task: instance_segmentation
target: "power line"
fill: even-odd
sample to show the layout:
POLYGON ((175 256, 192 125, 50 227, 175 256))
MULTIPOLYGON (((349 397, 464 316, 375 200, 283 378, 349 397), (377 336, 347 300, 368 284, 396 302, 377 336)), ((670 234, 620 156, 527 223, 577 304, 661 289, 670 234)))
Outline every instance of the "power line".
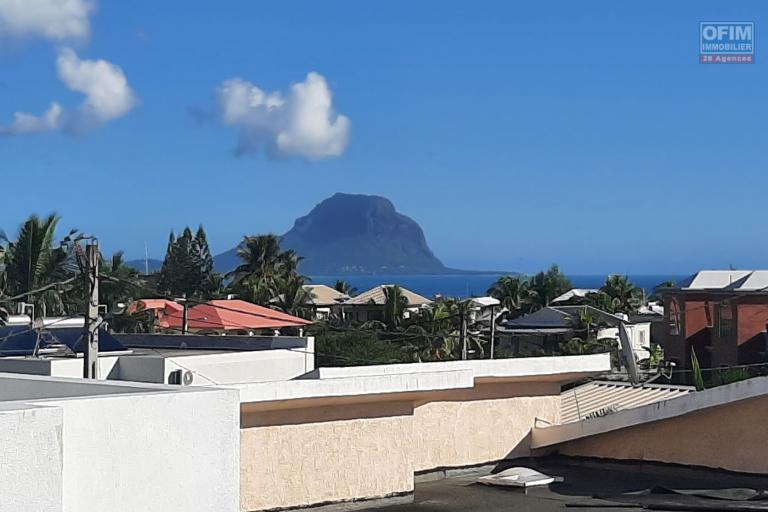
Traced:
POLYGON ((52 288, 65 285, 70 283, 82 276, 73 276, 73 277, 60 281, 54 282, 36 289, 25 292, 12 297, 0 298, 0 302, 6 303, 13 302, 25 297, 46 291, 52 288))

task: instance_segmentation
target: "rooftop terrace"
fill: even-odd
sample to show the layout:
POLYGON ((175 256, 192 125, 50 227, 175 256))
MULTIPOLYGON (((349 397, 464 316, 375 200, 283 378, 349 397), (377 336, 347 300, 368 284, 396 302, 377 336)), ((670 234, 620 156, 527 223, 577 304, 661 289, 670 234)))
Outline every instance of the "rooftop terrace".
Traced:
POLYGON ((742 499, 751 494, 749 489, 759 491, 768 487, 768 476, 753 476, 722 471, 664 464, 606 462, 598 460, 561 457, 548 457, 536 459, 520 459, 499 467, 494 472, 513 466, 527 466, 549 475, 562 477, 563 481, 544 486, 530 488, 526 491, 510 488, 493 487, 476 484, 478 474, 457 474, 444 479, 417 483, 413 503, 363 510, 394 512, 448 512, 481 511, 488 512, 518 510, 527 512, 569 510, 593 510, 603 512, 637 511, 643 508, 654 510, 768 510, 768 499, 742 499))

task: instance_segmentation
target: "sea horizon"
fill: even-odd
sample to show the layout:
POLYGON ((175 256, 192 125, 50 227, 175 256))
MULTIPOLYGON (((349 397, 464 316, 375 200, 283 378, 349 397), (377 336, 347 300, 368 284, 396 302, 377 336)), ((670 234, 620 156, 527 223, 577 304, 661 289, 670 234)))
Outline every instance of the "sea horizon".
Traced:
MULTIPOLYGON (((347 281, 357 294, 379 285, 386 284, 396 284, 427 297, 438 295, 462 298, 487 295, 488 288, 500 277, 506 274, 494 273, 481 274, 477 273, 461 274, 386 274, 364 275, 353 274, 335 275, 318 275, 310 276, 309 284, 324 284, 332 287, 338 279, 347 281)), ((631 274, 627 276, 630 281, 650 294, 656 286, 665 281, 679 281, 685 278, 687 274, 631 274)), ((574 288, 600 288, 611 273, 605 274, 576 274, 567 276, 570 280, 574 288)))

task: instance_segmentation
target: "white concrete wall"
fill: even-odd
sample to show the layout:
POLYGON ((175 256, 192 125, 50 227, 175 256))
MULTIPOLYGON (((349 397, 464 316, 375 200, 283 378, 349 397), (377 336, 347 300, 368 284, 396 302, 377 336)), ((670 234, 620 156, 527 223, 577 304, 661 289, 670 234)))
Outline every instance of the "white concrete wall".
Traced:
POLYGON ((0 409, 0 511, 13 511, 62 512, 62 469, 63 465, 62 426, 62 409, 54 407, 38 407, 19 404, 1 404, 0 409))
POLYGON ((191 355, 169 357, 165 359, 165 376, 177 369, 191 371, 194 376, 193 385, 221 385, 256 382, 283 381, 293 379, 313 369, 313 366, 308 366, 304 351, 296 351, 281 349, 272 350, 240 352, 230 352, 219 354, 191 355))
MULTIPOLYGON (((18 373, 32 375, 44 375, 62 377, 81 378, 83 374, 83 358, 48 358, 5 357, 0 359, 0 372, 18 373)), ((100 356, 99 361, 100 379, 117 379, 117 371, 118 356, 100 356)))
MULTIPOLYGON (((100 379, 166 384, 170 373, 176 370, 191 371, 194 377, 193 385, 221 385, 252 382, 285 381, 298 377, 314 369, 314 338, 309 337, 304 348, 284 348, 275 343, 279 348, 251 351, 223 351, 219 352, 201 351, 161 351, 145 355, 131 354, 99 357, 100 379)), ((0 359, 0 372, 75 378, 82 378, 83 358, 39 358, 10 357, 0 359)))
POLYGON ((98 382, 27 375, 1 374, 0 380, 0 406, 0 511, 86 512, 95 511, 126 512, 236 512, 239 508, 239 487, 240 413, 238 391, 228 389, 163 386, 149 384, 98 382))
POLYGON ((119 380, 139 382, 163 384, 167 382, 167 378, 165 370, 165 362, 163 358, 157 355, 137 356, 138 355, 121 357, 118 366, 118 373, 117 377, 119 380))
POLYGON ((236 390, 202 390, 45 401, 63 409, 63 512, 96 511, 125 512, 201 512, 220 511, 235 512, 239 507, 239 408, 236 390))

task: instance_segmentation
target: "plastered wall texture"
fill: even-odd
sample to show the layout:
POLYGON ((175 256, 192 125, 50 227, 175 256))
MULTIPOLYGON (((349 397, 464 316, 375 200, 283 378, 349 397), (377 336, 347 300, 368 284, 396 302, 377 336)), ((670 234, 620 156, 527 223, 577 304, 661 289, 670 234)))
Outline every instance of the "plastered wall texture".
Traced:
POLYGON ((559 452, 563 454, 613 459, 641 460, 721 468, 734 471, 756 473, 768 473, 768 451, 766 418, 768 418, 768 398, 755 398, 691 413, 677 417, 597 435, 569 442, 559 446, 559 452))
MULTIPOLYGON (((346 411, 345 418, 319 421, 316 415, 313 423, 296 423, 295 413, 285 412, 287 424, 246 428, 241 431, 241 510, 259 510, 383 496, 411 492, 413 488, 413 455, 410 443, 413 429, 413 415, 407 414, 379 415, 380 404, 354 406, 346 411)), ((279 421, 279 415, 271 415, 272 421, 279 421)), ((307 413, 317 415, 318 410, 307 413)))
POLYGON ((431 401, 416 405, 414 412, 414 441, 415 471, 424 471, 437 468, 468 466, 510 458, 530 456, 530 432, 536 417, 551 423, 559 423, 560 405, 559 384, 479 384, 473 389, 465 392, 443 393, 431 401), (505 395, 509 398, 498 398, 505 395))
POLYGON ((0 496, 0 512, 10 511, 62 512, 62 410, 54 407, 38 407, 23 405, 2 405, 0 409, 0 496))
POLYGON ((424 399, 349 405, 329 403, 313 408, 284 409, 285 404, 276 405, 274 411, 262 408, 241 414, 241 510, 248 511, 304 506, 314 504, 384 497, 413 491, 414 472, 445 467, 459 467, 530 455, 530 432, 536 416, 552 423, 559 421, 560 401, 558 383, 493 383, 477 385, 474 389, 428 393, 424 399))

